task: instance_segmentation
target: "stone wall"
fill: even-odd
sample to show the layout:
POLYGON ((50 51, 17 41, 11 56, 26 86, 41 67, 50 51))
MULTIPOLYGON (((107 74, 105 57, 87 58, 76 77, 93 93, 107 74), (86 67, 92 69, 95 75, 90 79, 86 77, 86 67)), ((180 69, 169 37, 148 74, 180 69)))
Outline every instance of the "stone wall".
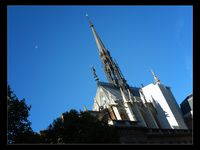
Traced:
POLYGON ((192 131, 190 130, 183 130, 177 129, 179 130, 171 129, 152 129, 133 127, 116 127, 118 133, 120 138, 120 143, 124 144, 122 143, 128 144, 126 143, 133 144, 192 144, 192 131))

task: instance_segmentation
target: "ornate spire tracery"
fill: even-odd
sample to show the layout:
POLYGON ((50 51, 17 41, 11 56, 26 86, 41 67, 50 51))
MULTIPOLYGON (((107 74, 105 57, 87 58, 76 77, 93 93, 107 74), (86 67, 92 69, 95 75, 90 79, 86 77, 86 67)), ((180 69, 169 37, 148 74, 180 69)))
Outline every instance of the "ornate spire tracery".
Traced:
POLYGON ((122 87, 120 88, 124 89, 129 87, 121 72, 119 67, 116 62, 117 61, 113 61, 112 57, 110 56, 110 52, 106 49, 104 45, 96 31, 93 24, 89 18, 90 17, 86 14, 87 17, 94 37, 98 48, 100 57, 104 66, 104 71, 108 80, 109 83, 112 83, 116 85, 117 86, 122 87))

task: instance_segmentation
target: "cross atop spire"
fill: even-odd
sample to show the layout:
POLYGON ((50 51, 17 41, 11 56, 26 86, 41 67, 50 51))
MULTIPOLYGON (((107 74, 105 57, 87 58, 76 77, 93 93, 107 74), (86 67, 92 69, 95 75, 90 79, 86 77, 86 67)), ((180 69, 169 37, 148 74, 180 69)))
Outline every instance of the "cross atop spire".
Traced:
POLYGON ((90 25, 91 28, 93 26, 92 22, 91 22, 89 17, 87 13, 86 14, 87 19, 88 17, 88 21, 90 25))
POLYGON ((154 83, 160 83, 160 81, 153 71, 154 70, 150 69, 152 74, 154 78, 154 83))

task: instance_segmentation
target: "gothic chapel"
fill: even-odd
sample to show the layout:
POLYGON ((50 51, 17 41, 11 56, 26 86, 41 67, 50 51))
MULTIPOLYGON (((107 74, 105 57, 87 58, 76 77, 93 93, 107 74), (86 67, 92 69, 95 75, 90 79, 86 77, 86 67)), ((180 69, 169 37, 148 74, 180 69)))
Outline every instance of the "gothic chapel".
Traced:
POLYGON ((108 81, 108 83, 100 82, 94 67, 92 67, 92 71, 97 85, 97 90, 96 95, 94 99, 93 112, 106 112, 108 119, 108 124, 118 126, 129 126, 150 128, 157 129, 188 129, 184 121, 182 113, 169 87, 162 84, 158 78, 151 69, 155 82, 141 88, 137 87, 132 87, 128 84, 121 71, 117 63, 113 59, 101 40, 96 31, 93 24, 87 15, 88 20, 95 40, 98 48, 99 55, 102 61, 104 71, 108 81))

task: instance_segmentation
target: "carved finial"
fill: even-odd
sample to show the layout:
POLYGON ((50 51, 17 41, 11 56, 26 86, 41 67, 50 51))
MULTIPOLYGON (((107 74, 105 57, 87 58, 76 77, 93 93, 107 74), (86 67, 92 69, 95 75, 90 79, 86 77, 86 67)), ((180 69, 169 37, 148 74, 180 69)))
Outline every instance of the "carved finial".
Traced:
POLYGON ((86 106, 84 104, 84 111, 88 112, 88 110, 86 106))
POLYGON ((62 113, 61 117, 62 123, 64 120, 64 115, 62 113))
POLYGON ((94 78, 98 85, 99 80, 98 76, 97 76, 95 68, 92 66, 91 66, 94 78))
POLYGON ((160 83, 160 81, 153 71, 154 70, 150 69, 152 74, 154 78, 154 83, 160 83))

